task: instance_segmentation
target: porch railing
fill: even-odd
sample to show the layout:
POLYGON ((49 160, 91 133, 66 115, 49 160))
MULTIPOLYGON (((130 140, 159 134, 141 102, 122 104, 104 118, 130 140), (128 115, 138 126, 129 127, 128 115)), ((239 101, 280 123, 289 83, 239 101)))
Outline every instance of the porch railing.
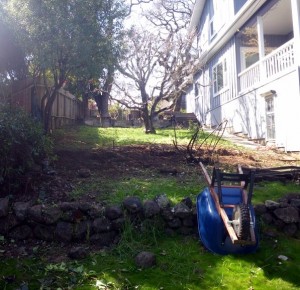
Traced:
POLYGON ((290 39, 290 41, 281 46, 265 57, 260 61, 254 64, 239 74, 240 91, 243 91, 249 89, 258 83, 267 79, 269 79, 281 73, 294 66, 295 62, 294 55, 294 41, 290 39))

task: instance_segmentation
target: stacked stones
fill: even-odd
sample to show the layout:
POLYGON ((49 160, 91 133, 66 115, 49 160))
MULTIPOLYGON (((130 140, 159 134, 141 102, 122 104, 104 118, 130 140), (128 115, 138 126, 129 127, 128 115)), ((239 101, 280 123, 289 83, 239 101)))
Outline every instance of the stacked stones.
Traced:
POLYGON ((263 204, 259 204, 255 206, 255 212, 257 216, 261 218, 264 223, 269 225, 273 225, 279 230, 285 233, 287 236, 296 237, 300 236, 300 193, 290 193, 276 201, 268 200, 263 204))
POLYGON ((140 226, 147 220, 156 219, 162 220, 166 231, 170 233, 177 232, 186 235, 197 233, 197 222, 195 206, 190 198, 186 198, 178 204, 173 207, 165 195, 161 194, 154 199, 143 202, 137 197, 127 197, 121 205, 107 206, 106 207, 101 204, 95 204, 80 202, 63 202, 55 205, 43 204, 38 204, 31 202, 11 202, 9 198, 0 198, 0 234, 7 238, 18 240, 35 239, 47 241, 56 241, 66 243, 81 241, 87 241, 102 246, 110 246, 118 242, 126 221, 127 220, 140 226))

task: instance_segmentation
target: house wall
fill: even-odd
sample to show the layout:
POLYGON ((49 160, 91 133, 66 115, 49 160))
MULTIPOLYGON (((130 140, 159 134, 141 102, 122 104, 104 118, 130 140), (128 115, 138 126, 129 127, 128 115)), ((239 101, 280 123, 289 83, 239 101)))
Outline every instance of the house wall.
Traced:
POLYGON ((248 0, 232 0, 234 3, 234 10, 235 14, 238 12, 247 1, 248 0))
MULTIPOLYGON (((187 112, 194 112, 201 123, 211 127, 218 126, 224 119, 228 120, 227 128, 233 133, 242 132, 252 139, 267 139, 265 97, 262 96, 267 92, 275 90, 274 103, 274 107, 276 146, 284 148, 287 151, 300 151, 300 144, 299 140, 300 132, 300 123, 298 119, 300 105, 299 76, 299 72, 297 66, 288 70, 269 80, 263 80, 263 84, 240 94, 237 74, 240 73, 241 66, 239 62, 240 57, 238 37, 238 32, 212 57, 208 58, 203 68, 195 77, 195 85, 187 91, 187 112), (227 65, 227 86, 222 89, 217 95, 213 95, 213 67, 226 57, 227 65)), ((200 33, 199 38, 202 45, 204 56, 210 43, 209 32, 209 19, 212 0, 206 2, 199 24, 199 29, 200 33)), ((265 35, 268 45, 275 48, 293 37, 293 34, 279 36, 265 35)), ((255 15, 247 21, 248 24, 255 21, 257 15, 263 15, 277 0, 272 1, 267 1, 255 15)), ((246 1, 234 1, 232 8, 235 15, 246 1)))
POLYGON ((299 75, 299 70, 295 69, 287 74, 273 81, 258 89, 257 92, 259 96, 265 92, 272 90, 276 91, 274 99, 274 103, 276 142, 276 146, 279 147, 285 148, 286 151, 300 151, 300 143, 299 139, 300 133, 299 110, 300 106, 299 75))
MULTIPOLYGON (((238 93, 237 88, 237 74, 235 62, 236 57, 235 38, 232 38, 211 60, 211 61, 204 66, 199 74, 195 78, 195 84, 187 93, 187 112, 194 112, 201 123, 214 127, 219 125, 223 121, 225 117, 221 106, 227 104, 237 97, 238 93), (216 95, 213 94, 212 77, 213 71, 213 67, 226 58, 227 70, 227 85, 216 95), (198 95, 195 86, 198 85, 198 95)), ((232 124, 228 125, 232 127, 232 124)))

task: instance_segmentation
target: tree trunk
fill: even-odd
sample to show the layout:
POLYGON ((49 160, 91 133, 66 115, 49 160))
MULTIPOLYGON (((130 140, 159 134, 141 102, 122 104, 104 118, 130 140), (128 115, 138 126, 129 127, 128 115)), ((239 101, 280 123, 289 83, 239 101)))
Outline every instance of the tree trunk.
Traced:
POLYGON ((83 101, 84 115, 84 119, 90 117, 90 113, 88 105, 89 95, 90 94, 87 93, 83 94, 83 101))
POLYGON ((154 127, 152 118, 149 113, 147 106, 145 106, 142 111, 142 118, 144 122, 145 129, 145 133, 148 134, 156 134, 156 131, 154 127))
POLYGON ((112 125, 111 124, 111 118, 109 112, 108 105, 110 93, 112 88, 113 78, 113 72, 109 70, 107 74, 107 77, 105 83, 103 87, 101 102, 101 106, 100 113, 101 122, 104 127, 112 125))
POLYGON ((47 98, 45 107, 43 109, 43 114, 44 130, 46 134, 50 133, 51 131, 51 125, 52 109, 54 101, 55 101, 58 90, 57 87, 55 87, 49 97, 47 98))
POLYGON ((179 112, 182 108, 181 109, 182 104, 182 100, 183 96, 182 94, 176 99, 175 104, 173 111, 175 112, 179 112))

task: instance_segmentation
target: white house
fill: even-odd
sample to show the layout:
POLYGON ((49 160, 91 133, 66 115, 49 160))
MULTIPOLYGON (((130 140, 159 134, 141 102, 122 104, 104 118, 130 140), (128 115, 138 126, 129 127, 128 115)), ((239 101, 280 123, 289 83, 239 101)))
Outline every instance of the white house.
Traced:
POLYGON ((203 67, 194 77, 194 85, 187 91, 187 112, 194 112, 201 123, 211 127, 218 126, 224 119, 228 120, 227 128, 233 133, 242 133, 252 140, 264 140, 288 151, 300 151, 300 79, 299 75, 300 57, 300 0, 197 0, 193 12, 189 29, 197 29, 197 44, 200 51, 200 57, 203 67))

